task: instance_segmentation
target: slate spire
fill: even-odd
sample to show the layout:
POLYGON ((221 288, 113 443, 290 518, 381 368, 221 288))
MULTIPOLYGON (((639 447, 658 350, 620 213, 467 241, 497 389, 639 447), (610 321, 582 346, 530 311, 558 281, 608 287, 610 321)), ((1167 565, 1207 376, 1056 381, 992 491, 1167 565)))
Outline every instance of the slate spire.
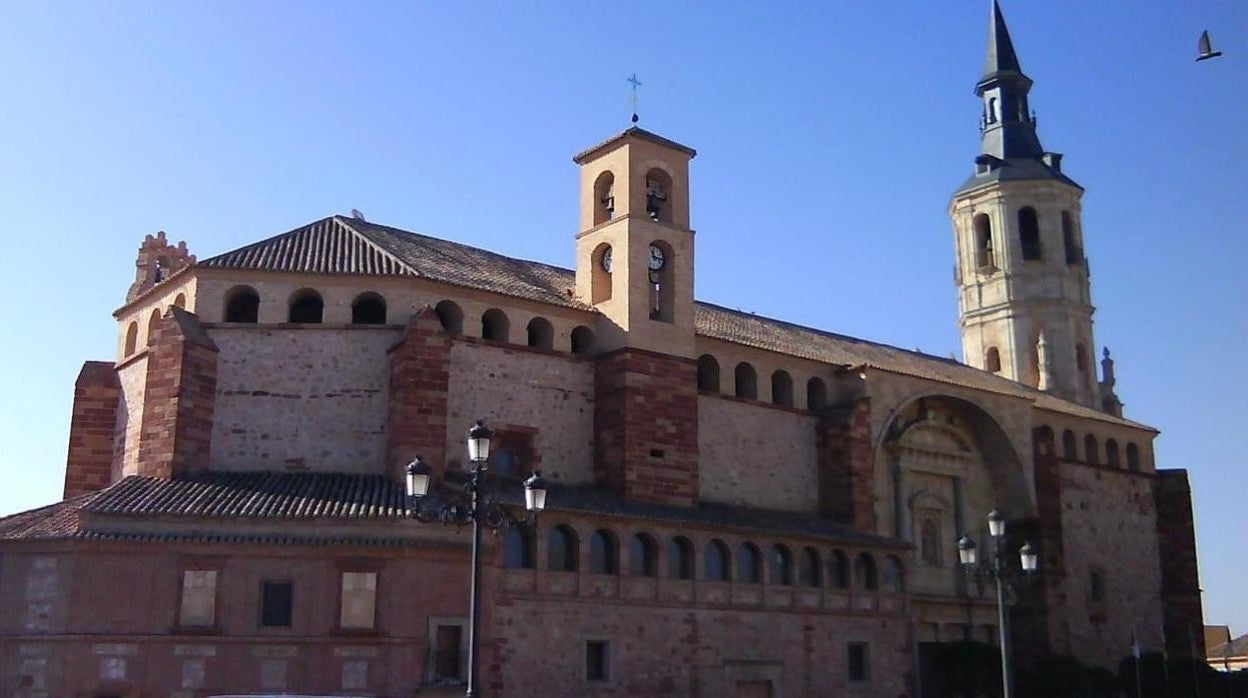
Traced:
POLYGON ((1011 72, 1022 73, 1008 30, 997 0, 993 0, 992 4, 988 38, 988 42, 984 73, 985 79, 996 73, 1005 72, 1011 72))
POLYGON ((975 92, 983 101, 983 114, 981 118, 982 153, 1002 160, 1017 158, 1040 158, 1044 152, 1036 135, 1035 122, 1028 104, 1028 94, 1033 82, 1022 71, 1006 24, 997 0, 992 0, 984 74, 976 85, 975 92))

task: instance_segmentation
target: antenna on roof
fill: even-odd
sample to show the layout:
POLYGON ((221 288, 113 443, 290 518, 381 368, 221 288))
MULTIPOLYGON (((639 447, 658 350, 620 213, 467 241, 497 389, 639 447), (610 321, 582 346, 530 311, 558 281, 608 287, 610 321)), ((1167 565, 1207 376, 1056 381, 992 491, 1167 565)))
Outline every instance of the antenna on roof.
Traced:
POLYGON ((352 218, 361 221, 366 221, 364 214, 359 210, 355 208, 351 209, 351 214, 352 218))

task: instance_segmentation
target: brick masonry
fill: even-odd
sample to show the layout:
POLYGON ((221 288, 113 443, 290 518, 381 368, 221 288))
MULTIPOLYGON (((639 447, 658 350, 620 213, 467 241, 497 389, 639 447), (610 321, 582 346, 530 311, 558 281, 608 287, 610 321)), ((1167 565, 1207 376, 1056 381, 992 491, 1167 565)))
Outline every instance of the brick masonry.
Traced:
POLYGON ((452 340, 443 330, 432 307, 426 306, 411 318, 400 339, 389 351, 389 399, 387 417, 386 471, 392 478, 401 478, 404 466, 418 454, 440 475, 447 461, 447 415, 450 353, 452 340))
POLYGON ((1159 538, 1162 592, 1162 609, 1166 648, 1172 656, 1205 656, 1203 625, 1203 610, 1201 601, 1190 487, 1186 469, 1157 470, 1157 476, 1153 483, 1153 493, 1157 514, 1157 527, 1159 538))
POLYGON ((67 498, 101 489, 110 484, 117 414, 121 391, 120 381, 111 362, 89 361, 84 364, 75 383, 63 497, 67 498))
POLYGON ((854 399, 850 404, 827 410, 821 415, 817 427, 819 508, 823 515, 834 520, 851 524, 861 530, 874 531, 878 529, 874 489, 875 474, 871 436, 871 402, 868 397, 854 399))
POLYGON ((201 327, 196 316, 174 306, 164 316, 149 347, 139 451, 138 473, 145 476, 170 477, 208 467, 214 411, 217 365, 217 348, 201 327))
POLYGON ((631 499, 678 506, 696 506, 699 492, 698 452, 698 400, 695 362, 635 349, 623 349, 598 358, 595 371, 595 475, 599 482, 631 499))

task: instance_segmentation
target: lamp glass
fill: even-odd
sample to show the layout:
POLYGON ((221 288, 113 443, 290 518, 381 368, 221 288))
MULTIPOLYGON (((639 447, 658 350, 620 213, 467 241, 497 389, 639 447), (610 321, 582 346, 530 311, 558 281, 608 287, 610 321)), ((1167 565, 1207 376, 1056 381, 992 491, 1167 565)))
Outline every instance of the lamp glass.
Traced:
POLYGON ((526 488, 526 507, 528 511, 541 512, 545 507, 547 493, 546 489, 526 488))
POLYGON ((483 463, 488 461, 490 450, 490 442, 492 435, 492 431, 487 428, 482 421, 478 420, 475 424, 469 431, 467 440, 469 456, 470 461, 474 463, 483 463))
POLYGON ((1028 572, 1032 572, 1036 570, 1038 565, 1038 556, 1033 547, 1027 542, 1020 550, 1020 560, 1023 571, 1028 572))
POLYGON ((975 543, 968 537, 964 537, 958 542, 958 547, 960 562, 964 565, 974 565, 976 562, 976 550, 975 543))
POLYGON ((997 538, 1004 536, 1005 532, 1005 519, 1002 513, 998 510, 994 509, 988 516, 989 533, 992 537, 997 538))
POLYGON ((425 472, 416 472, 408 471, 406 479, 407 492, 408 496, 421 497, 425 496, 428 492, 430 477, 429 473, 425 472))

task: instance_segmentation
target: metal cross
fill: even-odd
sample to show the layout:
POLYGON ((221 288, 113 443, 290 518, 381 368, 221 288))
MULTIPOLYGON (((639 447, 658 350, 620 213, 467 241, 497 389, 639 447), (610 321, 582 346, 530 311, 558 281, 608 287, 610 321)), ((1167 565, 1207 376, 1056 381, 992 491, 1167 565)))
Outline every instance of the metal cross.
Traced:
POLYGON ((637 88, 642 85, 642 84, 634 73, 626 80, 632 87, 632 91, 630 101, 633 113, 632 116, 632 122, 636 123, 640 120, 637 111, 637 88))

